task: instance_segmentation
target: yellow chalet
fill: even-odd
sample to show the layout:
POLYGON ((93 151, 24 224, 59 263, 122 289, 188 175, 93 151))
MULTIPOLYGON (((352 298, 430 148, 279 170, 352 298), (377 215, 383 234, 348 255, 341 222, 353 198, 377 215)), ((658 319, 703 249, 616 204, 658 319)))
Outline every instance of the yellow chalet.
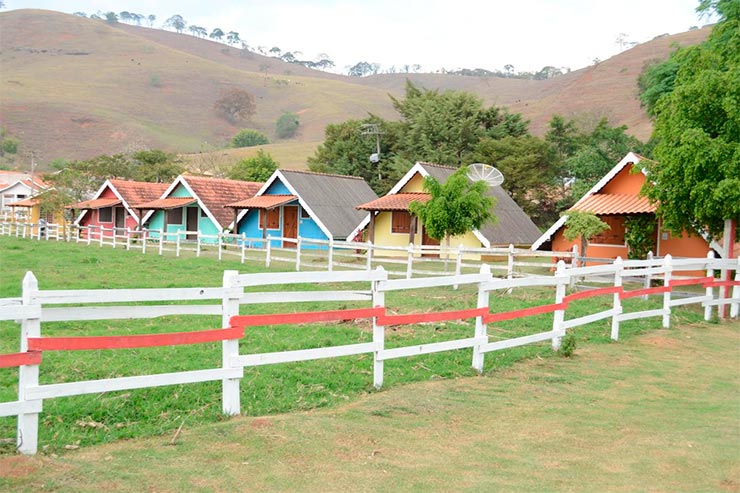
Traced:
MULTIPOLYGON (((418 219, 410 214, 409 204, 415 201, 424 203, 430 199, 430 195, 423 190, 423 179, 430 175, 443 184, 458 168, 429 163, 417 162, 385 196, 358 206, 357 209, 369 211, 370 215, 356 228, 355 234, 367 229, 366 239, 377 245, 386 246, 406 247, 411 243, 417 246, 426 245, 439 245, 439 241, 429 237, 418 219)), ((461 236, 451 238, 450 247, 462 246, 470 248, 487 248, 512 245, 528 248, 539 238, 541 232, 529 217, 501 187, 490 187, 488 192, 497 202, 492 212, 497 219, 495 223, 487 223, 479 230, 473 230, 461 236)), ((407 253, 400 251, 389 251, 383 254, 403 256, 407 253)))

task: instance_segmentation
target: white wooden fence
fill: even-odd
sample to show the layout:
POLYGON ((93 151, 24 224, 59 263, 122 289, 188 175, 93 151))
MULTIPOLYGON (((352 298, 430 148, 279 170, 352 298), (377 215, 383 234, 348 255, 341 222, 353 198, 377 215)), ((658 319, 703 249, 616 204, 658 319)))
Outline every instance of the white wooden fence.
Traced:
MULTIPOLYGON (((178 257, 185 255, 214 255, 221 261, 224 257, 237 258, 243 263, 247 261, 262 263, 268 268, 272 265, 291 266, 297 271, 314 270, 372 270, 380 265, 393 277, 456 275, 478 271, 482 262, 487 263, 494 273, 512 278, 521 275, 540 274, 554 269, 557 260, 565 260, 576 265, 579 258, 577 249, 565 252, 532 251, 511 246, 504 248, 469 248, 459 245, 454 247, 409 245, 404 247, 376 245, 371 242, 320 240, 305 238, 286 238, 270 236, 266 238, 250 238, 244 235, 226 233, 209 235, 194 231, 164 232, 160 230, 132 230, 128 228, 82 227, 73 225, 65 228, 60 225, 0 221, 0 235, 13 236, 41 240, 69 241, 94 246, 119 248, 163 255, 166 251, 178 257), (291 244, 290 248, 276 247, 275 244, 291 244)), ((612 263, 609 258, 603 262, 612 263)))
POLYGON ((38 423, 44 400, 59 397, 207 381, 222 381, 222 411, 229 416, 241 413, 240 384, 245 367, 364 354, 373 354, 373 385, 382 387, 384 362, 391 359, 459 349, 472 349, 472 367, 482 373, 485 353, 547 340, 557 350, 566 331, 598 320, 611 319, 611 338, 617 341, 621 322, 648 317, 661 317, 663 327, 669 327, 672 307, 694 303, 705 306, 705 319, 710 319, 712 308, 730 306, 730 316, 737 317, 740 304, 740 264, 737 259, 723 260, 710 257, 702 259, 618 261, 613 265, 569 268, 561 261, 553 275, 509 279, 494 277, 485 264, 478 273, 410 279, 390 279, 382 267, 371 271, 297 272, 248 274, 225 270, 222 286, 162 289, 64 290, 40 290, 35 276, 29 272, 23 281, 22 298, 0 300, 0 320, 16 320, 21 326, 20 353, 0 355, 0 367, 19 367, 18 401, 0 403, 0 417, 18 416, 17 449, 24 454, 35 454, 38 446, 38 423), (222 362, 221 367, 171 373, 45 384, 38 383, 43 351, 110 349, 203 343, 222 340, 222 362), (371 342, 348 345, 259 354, 243 353, 239 343, 245 327, 311 323, 359 318, 372 319, 373 334, 371 342), (99 337, 42 337, 42 324, 46 322, 152 318, 173 315, 222 315, 222 327, 182 333, 99 337), (450 287, 456 285, 472 285, 478 289, 476 305, 463 310, 417 314, 388 315, 385 310, 385 294, 392 291, 450 287), (385 348, 385 327, 390 326, 475 318, 475 328, 468 338, 403 347, 385 348), (501 313, 489 305, 491 292, 536 286, 554 288, 554 303, 501 313), (508 339, 497 339, 488 335, 488 325, 546 313, 553 313, 551 330, 508 339), (568 305, 580 299, 605 295, 612 297, 612 306, 608 310, 568 319, 568 305), (299 302, 366 301, 368 308, 297 313, 292 310, 299 302), (572 277, 612 276, 614 285, 565 294, 572 277), (621 303, 625 298, 662 295, 662 308, 628 313, 621 303), (286 312, 263 315, 238 315, 241 304, 287 303, 286 312), (253 292, 254 287, 282 287, 306 283, 321 285, 338 283, 343 289, 307 291, 275 291, 253 292), (672 297, 675 287, 698 284, 705 290, 686 297, 672 297), (628 289, 622 284, 624 279, 661 280, 661 286, 651 287, 649 282, 637 284, 638 289, 628 289), (125 305, 125 303, 184 301, 198 301, 192 304, 125 305), (676 279, 678 273, 705 271, 706 276, 676 279), (124 303, 118 306, 99 306, 103 303, 124 303), (723 271, 723 278, 714 278, 715 271, 723 271), (367 289, 357 289, 357 283, 366 283, 367 289))

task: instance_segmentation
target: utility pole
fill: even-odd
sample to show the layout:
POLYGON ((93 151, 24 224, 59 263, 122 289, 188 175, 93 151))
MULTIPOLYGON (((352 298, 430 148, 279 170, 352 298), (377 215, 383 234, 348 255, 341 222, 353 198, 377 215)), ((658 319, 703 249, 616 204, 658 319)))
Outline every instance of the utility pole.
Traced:
MULTIPOLYGON (((362 131, 362 135, 375 135, 376 139, 376 152, 369 157, 370 162, 377 165, 380 161, 380 135, 383 133, 380 129, 380 125, 376 123, 368 123, 361 126, 362 131)), ((379 171, 378 178, 380 181, 382 177, 379 171)))

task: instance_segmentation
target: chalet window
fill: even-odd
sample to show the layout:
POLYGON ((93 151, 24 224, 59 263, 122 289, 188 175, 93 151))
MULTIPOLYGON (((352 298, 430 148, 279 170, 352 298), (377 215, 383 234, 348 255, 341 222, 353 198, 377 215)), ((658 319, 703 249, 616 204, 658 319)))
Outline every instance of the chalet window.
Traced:
POLYGON ((406 234, 410 233, 410 228, 412 219, 410 213, 406 211, 392 211, 392 220, 391 233, 397 233, 406 234))
POLYGON ((276 208, 263 211, 259 210, 259 225, 260 229, 265 229, 263 221, 266 214, 267 224, 267 229, 280 229, 280 209, 276 208))
POLYGON ((176 208, 165 211, 166 217, 166 225, 182 225, 183 212, 183 208, 176 208))
POLYGON ((303 219, 310 219, 310 215, 308 211, 302 207, 301 208, 301 216, 299 216, 303 219))
POLYGON ((112 209, 111 207, 108 207, 104 208, 98 209, 98 221, 101 222, 112 222, 112 209))
POLYGON ((205 218, 209 217, 208 216, 207 211, 206 213, 205 209, 201 209, 200 212, 200 217, 205 218))
POLYGON ((592 238, 590 242, 591 244, 614 245, 625 246, 625 236, 624 217, 620 216, 598 216, 602 221, 609 225, 609 228, 600 234, 592 238))

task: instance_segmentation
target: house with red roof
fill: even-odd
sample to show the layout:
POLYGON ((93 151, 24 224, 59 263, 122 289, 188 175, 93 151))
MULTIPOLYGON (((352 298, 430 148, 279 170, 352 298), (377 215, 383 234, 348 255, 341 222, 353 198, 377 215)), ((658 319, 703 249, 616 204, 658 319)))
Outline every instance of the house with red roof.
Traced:
MULTIPOLYGON (((109 179, 104 182, 91 199, 67 206, 67 208, 73 210, 73 216, 78 210, 79 212, 73 224, 82 227, 102 227, 110 231, 104 231, 104 237, 113 235, 112 227, 133 230, 140 228, 141 211, 132 205, 156 199, 167 189, 168 184, 143 182, 114 179, 109 179)), ((82 235, 86 235, 83 230, 82 235)))
POLYGON ((27 173, 15 171, 0 170, 0 210, 8 212, 12 210, 10 204, 27 199, 31 199, 48 188, 48 184, 35 175, 31 175, 27 173))
MULTIPOLYGON (((674 257, 705 257, 711 249, 724 258, 724 249, 718 242, 710 240, 700 231, 684 232, 680 235, 674 235, 663 228, 659 217, 655 216, 656 206, 639 194, 647 178, 646 173, 638 164, 646 158, 630 152, 595 185, 568 210, 591 212, 608 224, 610 228, 590 241, 587 252, 589 257, 600 258, 628 258, 629 250, 625 237, 626 228, 630 218, 641 216, 651 218, 655 221, 653 253, 658 256, 672 255, 674 257)), ((566 251, 572 249, 573 245, 580 244, 578 239, 572 242, 565 239, 563 232, 568 215, 566 213, 531 246, 533 250, 540 249, 558 251, 566 251)))
MULTIPOLYGON (((187 175, 181 175, 156 199, 133 204, 133 208, 140 209, 144 225, 150 230, 160 230, 166 233, 175 233, 181 231, 188 231, 187 239, 196 239, 196 232, 205 235, 216 235, 232 229, 235 218, 233 211, 225 207, 226 205, 253 197, 261 189, 263 183, 187 175)), ((158 233, 152 233, 152 237, 158 237, 158 233)))

